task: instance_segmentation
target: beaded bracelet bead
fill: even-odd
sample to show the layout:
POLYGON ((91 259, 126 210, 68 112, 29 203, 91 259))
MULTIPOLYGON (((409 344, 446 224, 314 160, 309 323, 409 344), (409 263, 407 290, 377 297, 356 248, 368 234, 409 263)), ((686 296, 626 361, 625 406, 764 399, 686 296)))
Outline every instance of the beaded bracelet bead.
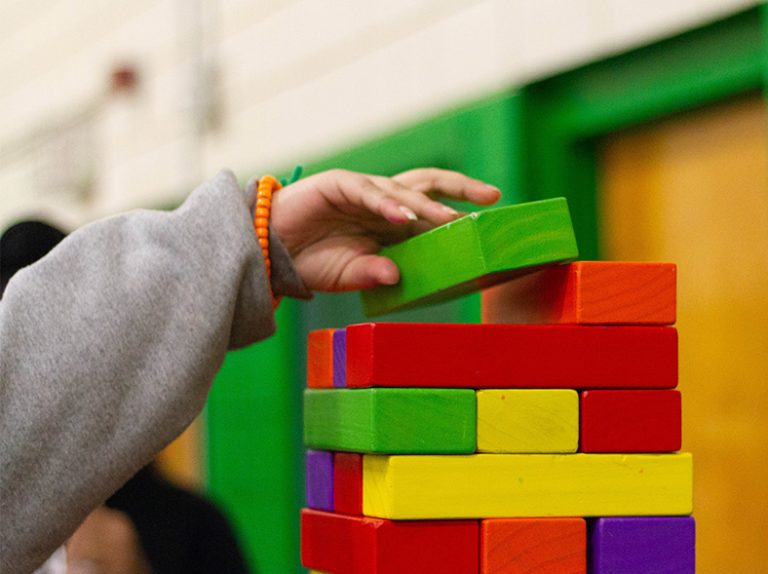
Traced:
POLYGON ((274 176, 268 175, 259 179, 257 187, 256 203, 254 213, 254 227, 263 256, 266 268, 267 278, 271 280, 271 262, 269 252, 269 224, 271 212, 271 207, 273 195, 283 186, 274 176))

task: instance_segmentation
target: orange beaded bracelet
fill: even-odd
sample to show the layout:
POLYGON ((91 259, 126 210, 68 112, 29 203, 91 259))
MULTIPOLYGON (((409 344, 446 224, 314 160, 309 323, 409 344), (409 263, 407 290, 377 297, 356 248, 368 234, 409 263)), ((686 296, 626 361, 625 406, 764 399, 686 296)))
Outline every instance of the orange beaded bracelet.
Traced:
POLYGON ((269 225, 271 210, 272 199, 275 192, 282 188, 282 185, 274 176, 268 175, 259 179, 257 187, 256 203, 254 213, 254 227, 264 259, 268 279, 271 278, 271 262, 269 252, 269 225))

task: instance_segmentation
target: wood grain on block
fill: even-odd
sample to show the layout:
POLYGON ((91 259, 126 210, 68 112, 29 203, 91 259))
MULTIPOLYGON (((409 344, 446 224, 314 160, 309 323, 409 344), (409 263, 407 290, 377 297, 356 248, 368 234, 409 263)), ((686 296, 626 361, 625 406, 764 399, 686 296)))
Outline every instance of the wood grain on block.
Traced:
POLYGON ((683 515, 692 513, 692 459, 689 453, 663 454, 578 454, 480 454, 461 456, 395 456, 365 455, 363 462, 363 511, 365 515, 393 519, 426 519, 572 516, 661 515, 683 515))
POLYGON ((337 388, 342 388, 346 386, 346 329, 338 329, 333 334, 333 386, 337 388))
POLYGON ((361 292, 366 315, 372 316, 415 306, 443 301, 472 292, 546 265, 574 259, 578 254, 574 233, 566 201, 562 198, 490 209, 471 214, 395 245, 383 248, 380 254, 393 260, 400 268, 400 280, 396 285, 379 287, 361 292))
POLYGON ((587 562, 586 535, 586 524, 584 518, 509 518, 482 520, 480 528, 480 574, 586 574, 587 562))
POLYGON ((305 567, 341 574, 401 574, 408 573, 431 574, 477 574, 479 565, 479 526, 477 521, 419 521, 397 522, 372 518, 330 513, 305 509, 301 515, 301 560, 305 567))
POLYGON ((537 389, 533 390, 507 389, 477 391, 477 451, 492 453, 571 453, 577 451, 579 436, 579 398, 576 391, 560 389, 537 389))
POLYGON ((695 522, 693 517, 684 517, 622 517, 600 518, 592 522, 589 529, 589 557, 591 574, 695 574, 695 522))
POLYGON ((307 386, 311 388, 333 388, 333 334, 336 329, 322 329, 310 332, 308 338, 307 361, 307 386))
POLYGON ((551 267, 488 289, 482 294, 482 323, 556 324, 581 324, 672 325, 676 318, 676 265, 671 263, 621 262, 604 261, 584 261, 551 267))
POLYGON ((367 323, 347 327, 347 354, 346 381, 348 387, 415 387, 532 388, 673 388, 677 385, 678 359, 677 333, 674 327, 534 325, 421 324, 410 323, 367 323))
POLYGON ((466 389, 356 389, 306 390, 304 394, 304 441, 309 448, 376 453, 453 453, 457 454, 474 452, 476 444, 476 402, 474 390, 466 389))
POLYGON ((678 390, 646 390, 640 391, 618 390, 589 390, 581 393, 580 445, 579 450, 583 452, 601 453, 640 452, 671 452, 679 450, 681 446, 681 396, 678 390))
POLYGON ((333 466, 334 475, 333 479, 334 491, 334 512, 353 515, 362 515, 362 454, 355 453, 335 452, 333 466))
POLYGON ((332 511, 334 508, 334 484, 333 453, 325 451, 321 451, 309 449, 306 453, 306 504, 311 508, 332 511))

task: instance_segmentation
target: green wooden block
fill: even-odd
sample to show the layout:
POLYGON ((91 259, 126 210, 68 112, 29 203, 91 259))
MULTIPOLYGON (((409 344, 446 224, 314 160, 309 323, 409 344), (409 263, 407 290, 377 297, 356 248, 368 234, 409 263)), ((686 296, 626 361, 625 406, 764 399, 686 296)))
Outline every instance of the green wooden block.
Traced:
POLYGON ((474 453, 476 442, 476 399, 473 389, 374 388, 360 389, 306 390, 304 396, 304 438, 307 448, 374 453, 427 454, 433 453, 452 454, 474 453))
POLYGON ((383 248, 380 254, 390 258, 400 267, 401 279, 397 285, 379 287, 362 293, 363 304, 367 316, 378 315, 423 304, 436 303, 484 288, 534 270, 544 265, 564 262, 578 257, 578 251, 566 199, 557 198, 476 212, 398 244, 383 248))

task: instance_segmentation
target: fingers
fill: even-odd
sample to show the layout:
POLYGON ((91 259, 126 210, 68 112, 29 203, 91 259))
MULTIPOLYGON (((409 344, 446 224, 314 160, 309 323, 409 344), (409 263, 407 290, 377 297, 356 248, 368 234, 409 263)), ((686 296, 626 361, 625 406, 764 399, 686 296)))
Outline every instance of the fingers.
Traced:
POLYGON ((453 172, 436 169, 422 169, 406 172, 392 178, 368 175, 344 170, 335 170, 319 173, 288 186, 276 196, 272 212, 272 224, 291 255, 300 274, 310 289, 322 291, 355 290, 396 283, 399 279, 399 270, 391 260, 375 255, 381 248, 455 219, 461 214, 434 200, 435 195, 487 205, 495 202, 501 196, 497 188, 453 172))
POLYGON ((409 170, 391 178, 412 190, 428 195, 437 195, 453 199, 471 202, 480 205, 487 205, 495 203, 501 196, 499 189, 482 181, 467 177, 457 172, 432 168, 409 170))
POLYGON ((426 221, 433 225, 440 225, 457 218, 460 214, 452 208, 432 199, 429 194, 434 194, 484 204, 494 203, 500 196, 500 192, 494 187, 454 172, 436 169, 422 169, 408 172, 392 178, 368 175, 340 170, 325 173, 336 192, 332 202, 342 209, 349 206, 361 207, 372 213, 380 215, 391 223, 398 225, 420 221, 426 221))
POLYGON ((326 197, 341 211, 348 212, 350 207, 355 208, 362 208, 371 213, 381 216, 391 223, 402 224, 417 220, 418 216, 407 206, 402 204, 399 198, 387 192, 376 178, 363 174, 341 170, 333 170, 320 175, 327 177, 330 185, 323 188, 332 190, 326 197))
POLYGON ((412 223, 418 221, 426 221, 434 225, 444 224, 454 219, 460 215, 456 210, 432 199, 423 193, 417 192, 393 178, 377 176, 372 176, 372 181, 389 196, 399 203, 401 210, 406 210, 412 215, 409 219, 412 223))
POLYGON ((361 290, 373 288, 382 285, 395 285, 399 280, 399 270, 394 262, 388 258, 376 255, 365 255, 354 258, 347 264, 339 280, 338 290, 361 290))
POLYGON ((433 199, 434 195, 486 205, 494 203, 502 196, 497 188, 455 172, 436 169, 418 169, 390 178, 379 176, 364 176, 370 179, 363 188, 363 192, 371 194, 367 199, 374 202, 379 201, 380 211, 391 223, 414 222, 418 220, 430 222, 433 226, 447 223, 460 215, 456 210, 433 199))
POLYGON ((365 234, 339 234, 326 237, 304 249, 293 261, 306 286, 313 291, 345 291, 367 289, 381 285, 391 285, 399 282, 399 270, 393 261, 377 254, 383 245, 377 240, 365 234))

